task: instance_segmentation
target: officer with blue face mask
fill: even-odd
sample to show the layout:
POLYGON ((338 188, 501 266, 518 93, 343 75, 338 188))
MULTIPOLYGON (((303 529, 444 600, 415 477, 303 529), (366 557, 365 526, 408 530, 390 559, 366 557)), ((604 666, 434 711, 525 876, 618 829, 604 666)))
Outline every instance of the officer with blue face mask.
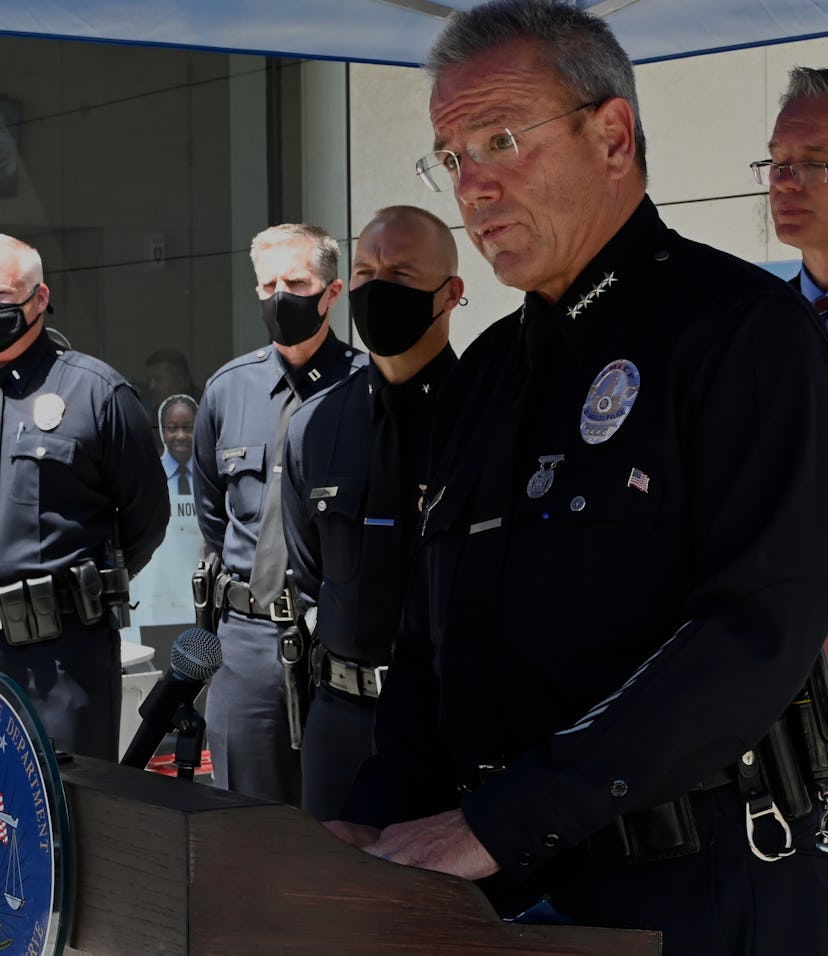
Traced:
POLYGON ((321 820, 337 816, 359 765, 371 752, 373 713, 400 623, 404 595, 414 566, 411 559, 422 506, 431 424, 439 390, 453 371, 457 359, 448 341, 450 313, 463 297, 463 282, 457 273, 457 251, 451 232, 441 220, 417 207, 395 206, 380 210, 359 236, 350 278, 350 305, 355 326, 371 355, 368 366, 303 405, 291 419, 285 451, 284 516, 291 568, 303 597, 317 607, 316 638, 310 656, 313 695, 302 740, 302 807, 321 820))
POLYGON ((337 276, 339 250, 335 240, 319 227, 302 224, 282 224, 263 231, 252 240, 251 251, 263 321, 272 344, 226 363, 207 383, 197 414, 194 436, 194 489, 196 510, 204 538, 222 566, 210 590, 209 603, 215 613, 224 664, 211 680, 205 712, 215 783, 222 788, 298 805, 300 771, 298 754, 291 748, 279 647, 281 634, 294 623, 295 609, 286 589, 287 557, 281 523, 281 467, 283 442, 290 415, 304 400, 353 372, 366 358, 330 331, 328 313, 341 294, 343 283, 337 276))

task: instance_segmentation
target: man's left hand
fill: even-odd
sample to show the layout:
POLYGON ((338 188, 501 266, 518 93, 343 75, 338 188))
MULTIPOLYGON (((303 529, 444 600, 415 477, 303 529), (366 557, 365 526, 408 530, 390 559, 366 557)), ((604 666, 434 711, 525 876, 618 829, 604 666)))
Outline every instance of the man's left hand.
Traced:
POLYGON ((384 829, 374 844, 363 846, 365 851, 375 856, 397 863, 445 873, 471 880, 478 880, 498 872, 498 865, 468 826, 461 810, 452 810, 434 816, 390 825, 384 829))

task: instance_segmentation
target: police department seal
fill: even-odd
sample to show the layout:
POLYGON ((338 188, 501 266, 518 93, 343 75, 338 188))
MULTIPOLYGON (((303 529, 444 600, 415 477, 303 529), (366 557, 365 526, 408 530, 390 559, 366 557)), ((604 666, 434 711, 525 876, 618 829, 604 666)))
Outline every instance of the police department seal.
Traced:
POLYGON ((0 951, 17 956, 51 956, 63 953, 70 895, 68 881, 70 869, 68 862, 69 829, 66 802, 54 753, 38 717, 19 686, 5 675, 0 674, 0 878, 3 882, 3 894, 0 898, 0 951))
POLYGON ((581 415, 580 430, 583 440, 589 444, 597 444, 607 441, 618 429, 624 421, 632 408, 640 387, 640 376, 637 368, 631 361, 622 359, 611 362, 598 374, 589 389, 581 415))

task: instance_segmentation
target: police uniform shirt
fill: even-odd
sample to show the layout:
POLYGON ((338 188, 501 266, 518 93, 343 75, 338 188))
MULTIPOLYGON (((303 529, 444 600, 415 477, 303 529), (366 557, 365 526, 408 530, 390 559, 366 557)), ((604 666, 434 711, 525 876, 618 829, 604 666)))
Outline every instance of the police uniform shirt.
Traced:
MULTIPOLYGON (((365 501, 375 438, 382 413, 381 389, 394 389, 403 400, 404 416, 400 424, 403 444, 403 500, 406 510, 403 554, 411 552, 413 533, 418 525, 427 467, 429 438, 437 395, 458 361, 449 345, 409 381, 394 386, 386 382, 372 361, 349 379, 303 405, 291 419, 286 447, 283 508, 291 565, 300 590, 318 607, 317 632, 322 644, 334 654, 350 660, 361 658, 357 641, 359 571, 365 501)), ((383 660, 364 661, 375 666, 388 663, 387 654, 383 660)))
POLYGON ((130 575, 142 569, 163 539, 170 512, 164 473, 154 446, 146 415, 133 389, 121 375, 99 360, 73 350, 64 351, 44 333, 18 358, 0 369, 0 387, 3 393, 0 486, 0 583, 5 584, 35 575, 56 574, 89 557, 101 563, 104 559, 104 543, 112 538, 117 507, 120 543, 130 575))
POLYGON ((207 383, 196 417, 194 433, 194 495, 199 524, 209 547, 222 555, 224 566, 245 581, 249 580, 261 520, 270 483, 280 462, 272 461, 276 429, 283 402, 289 398, 291 381, 303 400, 348 375, 367 360, 363 353, 338 340, 331 331, 322 345, 304 367, 287 371, 273 344, 230 361, 215 373, 207 383))
POLYGON ((460 801, 464 817, 510 881, 519 883, 620 815, 670 800, 737 759, 748 742, 758 741, 798 692, 820 649, 828 624, 824 583, 828 569, 828 505, 823 486, 828 467, 828 350, 814 315, 787 284, 747 263, 680 237, 663 225, 648 198, 554 306, 527 294, 524 309, 490 327, 465 352, 445 399, 457 416, 434 440, 444 455, 429 485, 424 534, 430 572, 431 641, 405 633, 377 706, 376 755, 365 766, 341 818, 376 825, 428 815, 459 804, 454 789, 479 763, 504 763, 507 768, 460 801))

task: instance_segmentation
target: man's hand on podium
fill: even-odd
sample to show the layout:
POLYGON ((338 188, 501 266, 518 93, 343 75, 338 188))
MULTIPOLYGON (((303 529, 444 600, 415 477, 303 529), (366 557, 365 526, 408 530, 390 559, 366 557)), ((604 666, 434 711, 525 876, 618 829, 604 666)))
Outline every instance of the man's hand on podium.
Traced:
POLYGON ((452 810, 434 816, 390 825, 380 832, 376 828, 339 821, 328 821, 324 825, 343 840, 379 858, 405 865, 441 872, 471 880, 477 880, 494 874, 500 868, 468 826, 461 810, 452 810))

